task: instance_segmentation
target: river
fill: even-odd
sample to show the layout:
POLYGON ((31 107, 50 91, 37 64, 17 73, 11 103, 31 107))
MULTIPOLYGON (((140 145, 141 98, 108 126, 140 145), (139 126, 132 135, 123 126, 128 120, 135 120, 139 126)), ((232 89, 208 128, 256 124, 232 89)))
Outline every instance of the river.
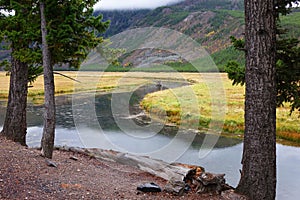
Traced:
MULTIPOLYGON (((193 132, 190 134, 196 138, 189 144, 190 138, 180 137, 176 139, 176 148, 170 149, 173 151, 164 151, 166 146, 170 145, 175 139, 179 131, 185 131, 174 128, 162 129, 159 134, 154 134, 146 129, 136 130, 137 129, 124 130, 119 128, 115 118, 112 113, 111 103, 110 102, 112 98, 111 94, 97 95, 95 101, 95 107, 97 119, 100 127, 90 126, 90 119, 81 119, 87 125, 78 127, 78 123, 74 123, 73 114, 72 100, 71 96, 63 96, 58 98, 57 109, 57 127, 56 132, 55 145, 59 146, 94 147, 106 149, 110 149, 143 155, 150 155, 156 158, 166 160, 170 162, 178 162, 198 165, 204 167, 207 171, 217 173, 226 173, 225 178, 230 185, 235 186, 238 184, 240 170, 243 144, 241 140, 223 137, 219 137, 218 141, 212 149, 201 146, 206 135, 202 134, 195 136, 193 132)), ((281 200, 294 200, 299 199, 300 193, 299 187, 300 183, 300 175, 299 171, 300 163, 300 148, 277 144, 277 162, 278 172, 277 199, 281 200)), ((28 125, 27 144, 32 147, 39 147, 42 130, 42 107, 38 106, 28 105, 28 125)), ((0 126, 3 125, 5 110, 5 105, 2 101, 0 104, 0 126)), ((126 118, 118 117, 125 121, 130 119, 126 118)), ((192 130, 186 130, 187 134, 192 130)))

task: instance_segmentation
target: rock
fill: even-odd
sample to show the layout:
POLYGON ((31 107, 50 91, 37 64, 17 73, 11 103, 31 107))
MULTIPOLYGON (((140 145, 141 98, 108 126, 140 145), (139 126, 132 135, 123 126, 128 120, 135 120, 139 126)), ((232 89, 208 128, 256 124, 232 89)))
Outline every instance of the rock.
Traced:
POLYGON ((76 161, 78 160, 78 158, 74 156, 71 156, 70 159, 76 161))
POLYGON ((168 182, 165 187, 164 190, 169 193, 176 194, 174 195, 182 196, 184 193, 186 186, 185 182, 177 179, 173 177, 168 181, 168 182))
POLYGON ((137 190, 144 192, 160 192, 162 191, 161 187, 154 183, 146 183, 144 184, 143 184, 137 187, 137 190))
POLYGON ((57 168, 57 164, 50 160, 46 159, 45 161, 48 166, 57 168))

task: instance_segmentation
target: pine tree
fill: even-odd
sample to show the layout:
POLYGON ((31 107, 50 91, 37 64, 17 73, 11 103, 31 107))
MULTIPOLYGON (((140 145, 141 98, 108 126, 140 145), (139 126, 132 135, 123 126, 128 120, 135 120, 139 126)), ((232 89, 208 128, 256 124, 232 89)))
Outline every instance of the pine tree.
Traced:
MULTIPOLYGON (((7 42, 11 44, 12 56, 10 94, 7 109, 7 113, 2 133, 14 141, 18 141, 24 145, 26 144, 26 114, 27 84, 29 80, 33 81, 37 74, 36 72, 40 73, 38 66, 42 66, 42 38, 40 25, 40 18, 39 1, 26 1, 24 2, 0 0, 0 8, 15 12, 15 15, 8 16, 0 15, 0 24, 1 28, 0 33, 7 42), (14 89, 15 86, 22 89, 21 95, 17 93, 21 89, 14 89), (29 71, 33 75, 31 80, 28 76, 29 71), (11 111, 18 110, 17 114, 11 111), (17 105, 21 109, 16 109, 17 105), (15 134, 10 130, 15 130, 15 134)), ((93 16, 93 6, 98 1, 90 0, 84 0, 56 1, 48 0, 43 2, 45 3, 45 18, 47 22, 46 27, 48 31, 47 36, 47 41, 51 58, 50 63, 51 66, 67 63, 71 67, 79 67, 81 62, 85 59, 89 51, 103 41, 102 37, 97 37, 99 33, 105 32, 110 22, 103 22, 101 14, 97 17, 93 16)))

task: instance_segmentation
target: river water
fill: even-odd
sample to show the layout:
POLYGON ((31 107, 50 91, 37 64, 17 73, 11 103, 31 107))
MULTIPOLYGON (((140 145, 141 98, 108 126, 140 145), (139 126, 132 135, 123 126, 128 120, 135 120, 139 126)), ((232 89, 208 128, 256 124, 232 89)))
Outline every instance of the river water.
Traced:
MULTIPOLYGON (((207 171, 215 173, 225 173, 226 182, 235 187, 238 183, 239 177, 239 171, 241 167, 242 150, 243 144, 241 140, 223 137, 219 137, 217 142, 212 148, 202 146, 204 140, 207 136, 203 134, 195 136, 194 132, 190 130, 179 130, 175 128, 163 128, 157 135, 147 129, 123 129, 119 127, 116 118, 111 111, 111 94, 95 96, 95 107, 98 126, 91 125, 91 120, 87 114, 85 119, 80 119, 80 124, 73 120, 74 104, 72 107, 72 98, 69 96, 64 96, 57 99, 57 127, 56 132, 55 145, 60 146, 66 145, 67 146, 110 149, 142 155, 147 155, 170 162, 178 162, 198 165, 204 167, 207 171), (165 147, 170 146, 173 141, 176 145, 176 148, 172 147, 171 150, 165 150, 165 147), (182 137, 176 138, 181 132, 185 132, 182 137), (189 134, 195 138, 191 141, 189 134)), ((277 162, 278 172, 277 199, 281 200, 294 200, 299 199, 300 193, 299 187, 300 183, 300 148, 277 144, 277 162)), ((30 105, 28 107, 28 125, 27 144, 32 147, 39 147, 42 130, 42 107, 30 105)), ((2 101, 0 104, 0 127, 3 123, 5 110, 5 105, 2 101)), ((132 120, 121 116, 116 116, 126 122, 132 120)))

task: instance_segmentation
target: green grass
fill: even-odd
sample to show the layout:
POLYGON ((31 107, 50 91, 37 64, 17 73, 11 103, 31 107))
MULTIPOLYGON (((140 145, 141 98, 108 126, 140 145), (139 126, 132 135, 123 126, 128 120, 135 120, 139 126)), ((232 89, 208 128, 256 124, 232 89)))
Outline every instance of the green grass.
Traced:
MULTIPOLYGON (((222 130, 225 135, 227 134, 241 136, 244 131, 244 94, 245 88, 241 86, 232 86, 231 83, 226 74, 222 74, 222 80, 225 92, 226 92, 226 107, 227 107, 225 116, 222 119, 219 115, 215 115, 212 119, 212 111, 213 113, 211 94, 213 87, 209 90, 208 83, 209 85, 210 80, 197 80, 198 83, 192 86, 192 89, 198 100, 198 106, 192 106, 187 96, 188 93, 186 88, 180 88, 148 94, 141 103, 142 107, 149 112, 152 116, 156 114, 158 119, 163 119, 170 123, 177 125, 186 125, 188 128, 196 123, 199 130, 212 128, 211 123, 225 122, 224 123, 222 130), (165 113, 165 118, 160 117, 165 113), (188 108, 184 107, 186 106, 191 106, 188 108), (178 101, 179 98, 181 102, 178 101)), ((299 113, 293 113, 290 117, 289 112, 289 106, 283 107, 277 109, 277 135, 279 139, 282 139, 300 143, 299 113)), ((211 81, 213 81, 213 74, 211 74, 211 81)), ((220 112, 223 110, 220 106, 220 112)))
POLYGON ((244 52, 237 50, 232 46, 228 47, 227 48, 212 54, 213 55, 211 55, 215 63, 218 67, 221 72, 224 72, 224 69, 226 65, 229 61, 237 61, 240 66, 244 66, 245 64, 245 56, 244 52))
POLYGON ((285 16, 281 16, 280 18, 281 22, 281 24, 286 25, 294 26, 299 27, 300 25, 300 12, 292 12, 292 13, 285 16))
POLYGON ((215 72, 219 70, 216 68, 211 68, 210 65, 196 61, 194 64, 198 67, 196 69, 191 63, 181 62, 169 62, 164 64, 154 64, 148 67, 131 67, 113 66, 111 65, 107 67, 102 66, 93 64, 85 66, 79 70, 90 71, 95 71, 116 72, 166 72, 215 72))

